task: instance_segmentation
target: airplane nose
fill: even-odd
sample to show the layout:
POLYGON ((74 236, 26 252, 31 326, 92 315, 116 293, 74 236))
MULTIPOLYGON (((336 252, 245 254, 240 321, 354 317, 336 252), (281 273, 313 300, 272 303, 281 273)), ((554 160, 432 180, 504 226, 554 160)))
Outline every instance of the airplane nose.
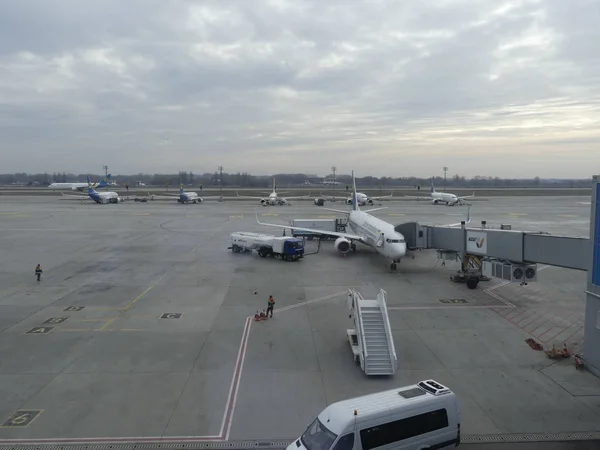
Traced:
POLYGON ((401 243, 396 245, 398 245, 398 255, 397 259, 400 259, 406 255, 406 243, 401 243))

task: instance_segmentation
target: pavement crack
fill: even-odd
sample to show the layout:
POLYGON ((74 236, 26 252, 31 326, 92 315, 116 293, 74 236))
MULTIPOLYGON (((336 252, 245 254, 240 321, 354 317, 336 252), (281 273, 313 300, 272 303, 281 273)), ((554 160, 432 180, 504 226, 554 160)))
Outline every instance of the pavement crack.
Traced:
POLYGON ((174 407, 170 415, 166 425, 161 434, 161 437, 165 437, 165 435, 169 427, 173 417, 177 410, 179 406, 182 397, 185 391, 193 373, 196 365, 212 332, 213 331, 209 331, 200 348, 195 358, 192 366, 189 372, 184 384, 178 397, 174 407))

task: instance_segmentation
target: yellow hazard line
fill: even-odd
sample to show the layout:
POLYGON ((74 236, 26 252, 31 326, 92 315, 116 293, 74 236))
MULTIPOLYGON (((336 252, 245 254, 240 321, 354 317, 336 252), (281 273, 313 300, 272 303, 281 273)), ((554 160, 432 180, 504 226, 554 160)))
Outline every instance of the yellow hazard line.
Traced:
POLYGON ((98 331, 105 331, 116 319, 120 317, 134 306, 140 300, 158 284, 167 274, 167 271, 155 281, 148 286, 142 293, 135 298, 128 304, 117 314, 105 323, 98 331))

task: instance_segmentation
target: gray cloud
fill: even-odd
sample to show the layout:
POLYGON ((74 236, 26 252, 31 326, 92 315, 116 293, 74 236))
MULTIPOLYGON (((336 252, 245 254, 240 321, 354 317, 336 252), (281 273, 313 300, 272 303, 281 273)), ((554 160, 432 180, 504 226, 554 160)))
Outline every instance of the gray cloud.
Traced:
POLYGON ((325 173, 334 163, 340 171, 394 176, 413 175, 429 176, 448 164, 452 172, 468 175, 586 177, 596 159, 600 113, 598 8, 596 1, 524 0, 430 0, 421 2, 316 0, 207 1, 109 0, 101 2, 13 0, 0 3, 0 152, 5 170, 90 172, 107 163, 115 173, 162 172, 181 170, 211 171, 221 163, 227 171, 325 173))

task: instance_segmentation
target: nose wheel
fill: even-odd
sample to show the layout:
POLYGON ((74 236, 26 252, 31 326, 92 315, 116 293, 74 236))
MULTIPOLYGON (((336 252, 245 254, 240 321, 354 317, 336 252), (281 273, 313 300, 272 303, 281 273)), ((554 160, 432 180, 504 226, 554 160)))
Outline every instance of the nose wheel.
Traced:
POLYGON ((397 268, 397 264, 395 263, 391 263, 390 266, 391 270, 395 271, 397 268))

